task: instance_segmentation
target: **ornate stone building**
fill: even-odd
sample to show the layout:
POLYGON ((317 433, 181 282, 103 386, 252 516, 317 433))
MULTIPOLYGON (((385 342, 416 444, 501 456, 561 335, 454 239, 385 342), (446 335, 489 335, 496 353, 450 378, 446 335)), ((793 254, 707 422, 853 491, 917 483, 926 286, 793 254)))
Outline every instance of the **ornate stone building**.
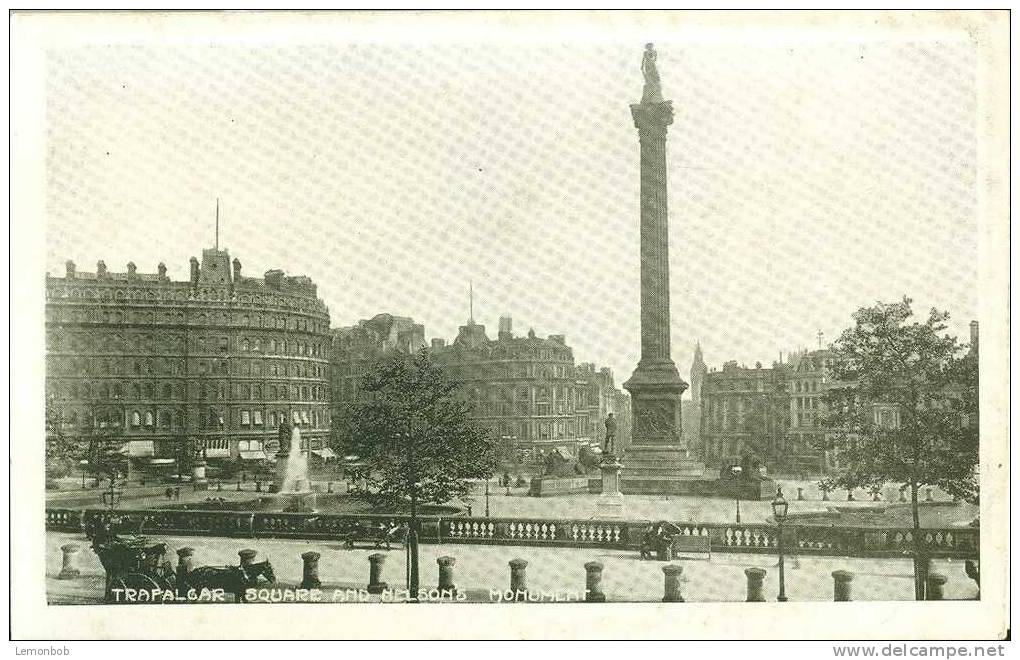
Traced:
POLYGON ((415 323, 413 319, 382 313, 368 320, 362 320, 353 326, 331 330, 330 352, 331 406, 334 419, 340 419, 346 408, 359 399, 360 379, 373 365, 394 351, 414 352, 426 346, 423 325, 415 323))
POLYGON ((701 426, 702 450, 706 463, 718 467, 739 463, 744 451, 750 451, 760 457, 774 474, 811 475, 824 473, 834 467, 834 458, 825 448, 825 433, 821 425, 824 392, 830 382, 829 369, 835 354, 828 350, 794 353, 787 362, 773 363, 772 368, 763 368, 759 362, 754 368, 739 365, 734 361, 725 363, 721 371, 711 370, 704 375, 701 397, 701 426))
POLYGON ((312 448, 321 447, 329 432, 328 349, 329 313, 309 278, 270 269, 263 278, 242 277, 240 261, 223 249, 204 249, 201 263, 192 256, 188 281, 172 281, 161 262, 156 273, 141 273, 129 262, 126 272, 110 272, 101 260, 93 273, 79 272, 69 260, 64 277, 46 276, 47 397, 58 428, 86 439, 95 428, 102 427, 124 440, 138 468, 148 463, 172 467, 185 443, 213 459, 257 459, 275 450, 276 429, 283 418, 297 424, 312 448))
POLYGON ((588 363, 575 366, 572 349, 566 344, 565 335, 552 335, 540 339, 532 329, 524 336, 513 335, 511 317, 503 316, 495 340, 488 337, 484 326, 469 320, 467 325, 461 326, 455 340, 448 345, 441 340, 433 340, 432 349, 454 379, 460 383, 473 408, 475 419, 491 429, 494 436, 513 448, 517 461, 524 463, 536 462, 556 448, 565 449, 575 456, 583 445, 595 446, 604 439, 603 419, 610 412, 625 419, 618 427, 618 443, 624 435, 620 428, 629 431, 629 407, 624 412, 617 409, 618 400, 611 371, 588 363))
MULTIPOLYGON (((559 448, 576 453, 582 445, 601 443, 604 437, 603 419, 611 411, 619 418, 617 443, 629 437, 629 399, 615 387, 611 371, 591 364, 575 365, 572 351, 561 334, 539 339, 532 330, 524 337, 513 335, 511 317, 503 316, 495 339, 488 336, 484 326, 469 320, 450 344, 439 338, 431 340, 430 349, 452 379, 459 383, 472 409, 474 419, 491 430, 492 435, 506 445, 517 462, 538 462, 543 454, 559 448)), ((383 314, 333 332, 331 357, 335 420, 343 420, 345 409, 358 399, 358 381, 371 365, 394 351, 410 352, 424 347, 424 328, 409 318, 383 314)))

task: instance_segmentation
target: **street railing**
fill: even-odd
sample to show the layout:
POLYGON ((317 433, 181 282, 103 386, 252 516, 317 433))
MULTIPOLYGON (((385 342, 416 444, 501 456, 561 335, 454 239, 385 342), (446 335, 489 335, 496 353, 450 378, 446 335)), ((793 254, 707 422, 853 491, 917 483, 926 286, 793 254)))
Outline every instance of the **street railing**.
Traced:
MULTIPOLYGON (((397 525, 410 521, 407 515, 299 513, 181 510, 123 510, 46 508, 46 530, 74 532, 108 523, 114 528, 126 520, 125 529, 140 530, 142 534, 260 538, 338 539, 352 529, 397 525)), ((628 520, 548 519, 525 517, 473 517, 419 516, 422 543, 434 543, 597 548, 637 550, 651 521, 628 520)), ((803 525, 783 525, 783 548, 788 554, 869 557, 906 557, 914 553, 914 531, 909 528, 871 528, 803 525)), ((680 536, 707 537, 712 551, 774 554, 779 552, 778 527, 765 523, 734 524, 674 522, 680 536)), ((978 558, 979 554, 979 527, 921 529, 920 547, 930 557, 978 558)))

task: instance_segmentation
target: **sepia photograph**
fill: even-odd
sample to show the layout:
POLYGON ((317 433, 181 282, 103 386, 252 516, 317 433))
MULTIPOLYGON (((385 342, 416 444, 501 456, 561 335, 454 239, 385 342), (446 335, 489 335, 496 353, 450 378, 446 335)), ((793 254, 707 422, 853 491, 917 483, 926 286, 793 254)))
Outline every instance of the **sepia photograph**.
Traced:
POLYGON ((11 277, 12 369, 11 448, 12 599, 13 639, 673 638, 1002 639, 1008 636, 1009 430, 1008 11, 810 12, 12 12, 11 277))

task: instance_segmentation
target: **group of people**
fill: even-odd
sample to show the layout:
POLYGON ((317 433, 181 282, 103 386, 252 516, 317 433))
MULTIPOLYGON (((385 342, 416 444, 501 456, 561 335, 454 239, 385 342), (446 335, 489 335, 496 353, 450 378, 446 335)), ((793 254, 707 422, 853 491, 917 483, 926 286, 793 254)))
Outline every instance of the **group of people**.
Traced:
POLYGON ((655 554, 661 553, 665 555, 665 550, 669 545, 671 541, 672 535, 662 523, 658 523, 648 525, 643 533, 640 546, 640 559, 655 558, 655 554))

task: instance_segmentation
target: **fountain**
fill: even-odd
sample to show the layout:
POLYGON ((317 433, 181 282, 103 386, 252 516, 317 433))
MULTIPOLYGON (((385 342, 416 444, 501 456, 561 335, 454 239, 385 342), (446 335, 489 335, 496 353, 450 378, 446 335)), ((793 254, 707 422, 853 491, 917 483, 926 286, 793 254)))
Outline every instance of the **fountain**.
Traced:
POLYGON ((286 428, 282 426, 280 450, 277 454, 275 490, 284 501, 283 511, 288 512, 311 512, 315 510, 315 494, 312 490, 308 475, 308 454, 302 449, 300 429, 295 424, 290 433, 289 442, 285 442, 286 428))

